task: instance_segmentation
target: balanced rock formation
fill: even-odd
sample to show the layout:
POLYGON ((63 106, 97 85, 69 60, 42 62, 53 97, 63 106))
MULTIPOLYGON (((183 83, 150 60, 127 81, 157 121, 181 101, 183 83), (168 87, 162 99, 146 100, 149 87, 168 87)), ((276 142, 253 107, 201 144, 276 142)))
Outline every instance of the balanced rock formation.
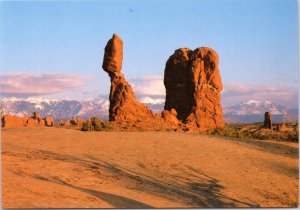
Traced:
POLYGON ((187 48, 181 48, 175 51, 174 55, 171 55, 166 64, 164 75, 164 84, 166 88, 166 100, 164 109, 167 110, 175 109, 177 112, 177 118, 182 121, 189 130, 196 131, 202 131, 217 127, 221 127, 224 125, 222 108, 220 101, 220 93, 223 88, 218 66, 219 59, 217 53, 211 48, 202 47, 196 49, 193 51, 187 48))
POLYGON ((271 120, 272 113, 270 112, 265 112, 264 117, 264 122, 263 127, 265 128, 272 129, 270 130, 274 129, 272 127, 272 118, 271 120))
POLYGON ((129 83, 125 80, 124 76, 121 72, 123 55, 123 42, 115 33, 112 38, 108 42, 105 48, 105 51, 102 68, 109 74, 111 82, 111 86, 109 98, 110 103, 109 112, 109 120, 119 123, 129 122, 137 125, 142 123, 146 123, 150 121, 154 121, 155 117, 153 113, 143 104, 138 101, 135 96, 129 83))

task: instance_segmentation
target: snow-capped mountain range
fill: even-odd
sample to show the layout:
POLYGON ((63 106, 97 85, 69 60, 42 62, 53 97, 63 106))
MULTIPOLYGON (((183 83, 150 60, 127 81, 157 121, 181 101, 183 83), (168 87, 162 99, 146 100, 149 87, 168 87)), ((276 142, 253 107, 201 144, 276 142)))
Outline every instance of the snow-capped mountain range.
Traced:
POLYGON ((261 115, 265 113, 267 111, 271 112, 274 115, 287 114, 288 110, 289 110, 287 107, 276 104, 269 101, 268 101, 248 100, 250 101, 246 102, 232 106, 223 108, 223 113, 225 114, 238 115, 261 115))
POLYGON ((298 109, 291 109, 285 106, 280 105, 269 101, 249 100, 249 101, 232 106, 228 107, 224 107, 223 110, 225 122, 234 123, 245 123, 260 122, 264 120, 264 113, 268 111, 272 113, 272 118, 273 122, 294 122, 298 120, 298 109))
POLYGON ((92 116, 99 116, 104 119, 108 118, 109 101, 100 97, 92 100, 84 100, 80 101, 76 100, 58 100, 48 99, 40 97, 36 98, 20 98, 13 97, 9 98, 4 98, 0 100, 2 108, 4 114, 10 114, 15 115, 22 116, 26 115, 31 116, 33 112, 38 111, 43 118, 48 115, 52 115, 56 119, 69 119, 73 116, 88 118, 92 116))
MULTIPOLYGON (((9 114, 21 116, 28 115, 30 116, 35 111, 39 112, 41 116, 51 115, 56 119, 69 119, 73 116, 88 118, 92 116, 98 116, 104 119, 108 119, 109 101, 103 97, 99 97, 91 100, 64 100, 48 99, 40 97, 18 98, 12 97, 10 98, 3 98, 0 100, 2 108, 4 114, 9 114)), ((239 123, 242 122, 258 122, 263 120, 263 116, 266 111, 272 112, 273 117, 273 121, 298 121, 298 109, 289 109, 288 107, 267 101, 249 100, 249 101, 229 107, 223 107, 224 118, 226 122, 234 123, 235 122, 239 123)), ((163 110, 165 100, 161 98, 142 97, 139 100, 146 105, 152 110, 157 113, 163 110)))

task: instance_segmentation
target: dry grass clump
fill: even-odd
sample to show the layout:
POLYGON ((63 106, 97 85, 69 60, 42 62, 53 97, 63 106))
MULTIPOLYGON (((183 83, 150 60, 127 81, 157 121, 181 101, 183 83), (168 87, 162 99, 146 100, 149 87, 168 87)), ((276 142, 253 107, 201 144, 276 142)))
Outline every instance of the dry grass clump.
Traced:
POLYGON ((83 123, 83 125, 81 129, 83 131, 109 131, 114 129, 114 125, 111 122, 105 121, 100 120, 98 117, 91 117, 88 121, 83 123))

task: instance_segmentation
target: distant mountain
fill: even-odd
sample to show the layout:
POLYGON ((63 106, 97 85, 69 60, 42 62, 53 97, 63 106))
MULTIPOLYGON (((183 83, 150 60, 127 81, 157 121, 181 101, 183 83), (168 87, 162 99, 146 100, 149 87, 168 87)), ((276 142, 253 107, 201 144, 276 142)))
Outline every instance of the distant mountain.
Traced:
MULTIPOLYGON (((10 98, 4 98, 0 100, 4 114, 9 114, 21 116, 27 115, 31 116, 33 111, 38 111, 43 118, 47 115, 52 115, 56 120, 63 119, 69 119, 73 116, 88 118, 92 116, 98 116, 105 120, 108 119, 109 101, 101 97, 96 98, 92 100, 56 100, 41 98, 18 98, 12 97, 10 98)), ((293 122, 298 121, 298 109, 289 109, 288 107, 267 101, 250 100, 250 101, 232 106, 228 107, 223 107, 224 119, 226 123, 243 123, 262 122, 264 119, 264 113, 268 111, 272 112, 272 118, 274 122, 293 122)), ((161 98, 144 97, 139 100, 146 105, 152 110, 157 113, 161 112, 164 108, 165 99, 161 98)))
POLYGON ((291 109, 287 107, 268 101, 248 100, 250 101, 242 103, 232 106, 228 107, 224 107, 223 110, 225 122, 232 123, 243 123, 262 122, 264 119, 264 113, 268 111, 272 113, 272 118, 273 122, 294 122, 298 120, 298 109, 291 109))
POLYGON ((5 114, 9 114, 21 116, 25 116, 26 115, 31 116, 33 112, 38 111, 43 118, 48 115, 52 115, 56 120, 63 119, 69 119, 73 116, 88 118, 92 116, 98 116, 103 119, 107 119, 108 117, 109 101, 102 98, 97 98, 93 100, 86 100, 82 101, 72 100, 56 100, 41 98, 42 97, 36 98, 20 98, 12 97, 10 98, 4 98, 0 100, 4 115, 5 114))
POLYGON ((165 99, 159 98, 154 99, 149 97, 145 97, 140 99, 141 103, 145 104, 150 109, 154 112, 157 113, 161 112, 164 109, 165 99))

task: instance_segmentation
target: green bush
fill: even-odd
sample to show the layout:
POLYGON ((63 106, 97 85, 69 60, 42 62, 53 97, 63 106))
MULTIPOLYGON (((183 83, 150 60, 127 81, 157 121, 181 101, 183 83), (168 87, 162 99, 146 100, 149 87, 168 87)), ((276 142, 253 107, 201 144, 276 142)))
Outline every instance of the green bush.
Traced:
POLYGON ((83 123, 82 129, 80 130, 85 131, 106 131, 113 130, 114 127, 113 124, 107 121, 102 121, 97 117, 91 117, 87 122, 83 123))

